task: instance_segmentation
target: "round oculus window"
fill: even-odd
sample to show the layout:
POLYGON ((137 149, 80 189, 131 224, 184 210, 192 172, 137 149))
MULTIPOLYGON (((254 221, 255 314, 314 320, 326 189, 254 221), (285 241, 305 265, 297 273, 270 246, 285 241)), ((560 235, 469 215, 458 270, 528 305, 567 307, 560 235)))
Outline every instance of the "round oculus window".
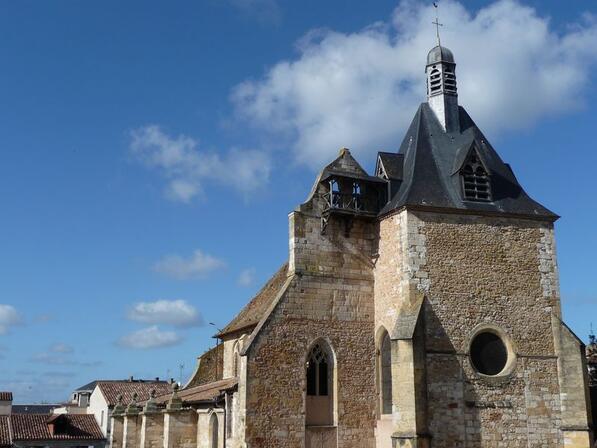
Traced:
POLYGON ((506 366, 508 359, 508 351, 506 346, 502 339, 494 333, 485 331, 476 335, 472 341, 470 348, 470 358, 474 367, 479 373, 490 376, 494 376, 503 371, 506 366))

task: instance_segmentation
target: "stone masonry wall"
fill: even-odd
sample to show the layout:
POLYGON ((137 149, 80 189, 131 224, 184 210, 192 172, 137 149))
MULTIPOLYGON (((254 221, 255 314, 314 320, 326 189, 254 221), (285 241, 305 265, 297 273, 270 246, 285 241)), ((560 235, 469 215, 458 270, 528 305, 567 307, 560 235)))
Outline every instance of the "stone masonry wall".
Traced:
POLYGON ((335 387, 336 401, 337 443, 328 446, 346 448, 371 448, 375 446, 374 433, 375 421, 374 324, 372 256, 376 250, 376 224, 354 221, 348 237, 344 236, 344 223, 332 218, 324 235, 320 231, 320 221, 316 213, 295 212, 290 218, 290 275, 295 274, 294 280, 253 343, 247 353, 246 418, 245 439, 248 447, 296 448, 305 446, 305 363, 309 348, 319 338, 323 338, 332 346, 336 360, 335 387))
POLYGON ((376 323, 391 326, 393 314, 398 307, 406 285, 413 284, 426 294, 424 313, 428 402, 428 425, 434 446, 448 447, 542 447, 561 446, 560 423, 561 418, 557 360, 555 355, 552 322, 552 313, 560 316, 557 277, 551 224, 520 220, 405 212, 387 219, 380 224, 380 258, 376 267, 376 323), (517 358, 511 375, 499 381, 481 377, 471 366, 468 356, 468 346, 474 328, 482 324, 491 324, 503 330, 511 342, 517 358))

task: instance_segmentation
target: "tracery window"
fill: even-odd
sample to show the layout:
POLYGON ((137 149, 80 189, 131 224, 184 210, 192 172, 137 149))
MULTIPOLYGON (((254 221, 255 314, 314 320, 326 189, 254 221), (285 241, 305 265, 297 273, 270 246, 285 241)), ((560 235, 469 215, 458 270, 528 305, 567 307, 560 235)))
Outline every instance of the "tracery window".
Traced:
POLYGON ((464 199, 472 201, 491 201, 491 195, 490 180, 488 174, 475 151, 472 151, 468 160, 461 170, 461 175, 464 199))
POLYGON ((318 342, 312 349, 307 364, 307 395, 314 396, 328 396, 328 372, 329 366, 327 354, 318 342))
POLYGON ((319 341, 313 345, 307 358, 306 369, 306 425, 332 425, 334 420, 334 397, 333 382, 334 370, 333 359, 331 349, 324 341, 319 341))

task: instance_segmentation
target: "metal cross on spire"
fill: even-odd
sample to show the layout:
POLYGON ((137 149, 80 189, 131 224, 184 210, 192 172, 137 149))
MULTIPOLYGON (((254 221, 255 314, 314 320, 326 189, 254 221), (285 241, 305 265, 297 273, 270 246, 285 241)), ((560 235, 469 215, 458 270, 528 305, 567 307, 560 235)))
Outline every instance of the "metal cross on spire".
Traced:
POLYGON ((436 27, 436 32, 438 44, 441 48, 441 44, 439 28, 443 26, 443 24, 439 22, 438 7, 438 2, 433 2, 433 5, 435 9, 436 15, 436 20, 432 23, 437 26, 436 27))

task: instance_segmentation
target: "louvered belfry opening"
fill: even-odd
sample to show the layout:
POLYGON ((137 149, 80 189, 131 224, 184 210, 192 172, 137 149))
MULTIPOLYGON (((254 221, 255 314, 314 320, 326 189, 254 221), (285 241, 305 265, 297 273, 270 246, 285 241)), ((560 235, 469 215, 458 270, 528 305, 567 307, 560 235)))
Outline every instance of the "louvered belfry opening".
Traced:
POLYGON ((446 93, 450 93, 457 94, 456 78, 454 68, 453 66, 446 66, 444 70, 444 84, 446 93))
POLYGON ((435 68, 431 71, 429 79, 429 94, 432 95, 441 91, 441 74, 439 70, 435 68))
POLYGON ((461 171, 464 199, 471 201, 479 201, 488 202, 492 200, 491 195, 490 180, 487 172, 480 160, 476 151, 472 151, 467 162, 463 167, 461 171))

